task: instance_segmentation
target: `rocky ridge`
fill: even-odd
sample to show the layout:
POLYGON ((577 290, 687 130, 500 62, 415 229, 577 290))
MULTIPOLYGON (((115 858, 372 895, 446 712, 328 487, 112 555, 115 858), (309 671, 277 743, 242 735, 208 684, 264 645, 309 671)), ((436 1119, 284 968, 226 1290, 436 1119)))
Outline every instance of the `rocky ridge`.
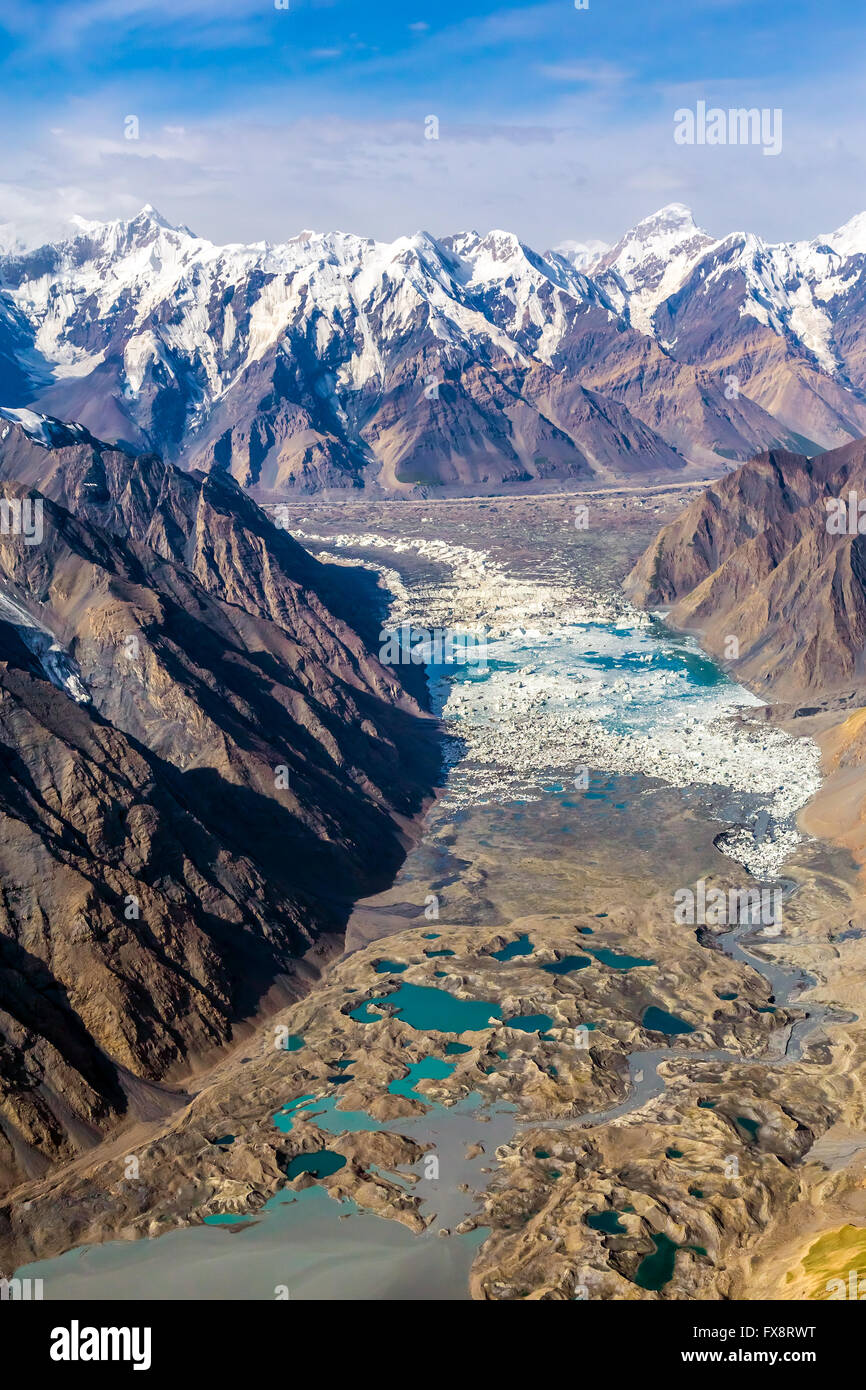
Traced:
POLYGON ((751 688, 786 702, 862 704, 866 642, 866 567, 863 535, 849 526, 848 500, 866 496, 866 445, 862 440, 814 458, 776 451, 759 456, 698 495, 681 516, 664 528, 628 576, 624 588, 636 604, 666 610, 666 619, 672 626, 697 633, 707 648, 751 688), (832 521, 835 505, 842 501, 846 513, 841 530, 832 521))

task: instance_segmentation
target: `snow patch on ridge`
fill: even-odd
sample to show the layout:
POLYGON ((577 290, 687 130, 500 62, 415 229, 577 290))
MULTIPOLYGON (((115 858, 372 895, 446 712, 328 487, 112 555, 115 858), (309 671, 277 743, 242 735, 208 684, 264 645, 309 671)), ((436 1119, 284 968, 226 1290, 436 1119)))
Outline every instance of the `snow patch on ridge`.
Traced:
POLYGON ((89 703, 90 697, 81 675, 77 662, 56 640, 53 633, 6 593, 0 590, 0 618, 14 626, 21 640, 39 661, 45 675, 51 683, 78 704, 89 703))
POLYGON ((55 447, 67 447, 86 440, 90 437, 83 426, 74 422, 64 423, 26 408, 0 407, 0 417, 19 426, 35 442, 46 448, 55 447))

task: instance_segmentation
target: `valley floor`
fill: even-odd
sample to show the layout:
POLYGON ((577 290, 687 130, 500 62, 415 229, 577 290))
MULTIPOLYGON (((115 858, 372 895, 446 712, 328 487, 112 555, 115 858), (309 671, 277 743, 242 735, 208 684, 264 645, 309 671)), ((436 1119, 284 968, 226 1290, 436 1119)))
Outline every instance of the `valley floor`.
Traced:
POLYGON ((17 1191, 2 1260, 46 1280, 46 1297, 271 1297, 283 1285, 293 1297, 694 1299, 827 1296, 827 1282, 849 1263, 866 1216, 861 1073, 866 1036, 860 1019, 866 929, 858 866, 865 841, 840 838, 839 824, 859 825, 861 772, 831 766, 858 739, 799 720, 783 727, 683 639, 675 639, 622 601, 619 580, 662 523, 682 508, 685 489, 593 498, 586 527, 577 524, 573 497, 374 504, 363 509, 311 503, 291 506, 286 524, 317 553, 384 569, 395 618, 434 628, 480 624, 490 635, 488 669, 456 682, 448 670, 431 672, 431 698, 449 733, 450 775, 392 889, 356 906, 341 958, 323 969, 303 1000, 266 1018, 214 1069, 186 1082, 191 1096, 169 1117, 94 1151, 70 1170, 17 1191), (676 922, 675 894, 699 883, 738 890, 770 885, 784 895, 781 922, 676 922), (808 734, 820 734, 830 777, 818 794, 818 753, 808 734))

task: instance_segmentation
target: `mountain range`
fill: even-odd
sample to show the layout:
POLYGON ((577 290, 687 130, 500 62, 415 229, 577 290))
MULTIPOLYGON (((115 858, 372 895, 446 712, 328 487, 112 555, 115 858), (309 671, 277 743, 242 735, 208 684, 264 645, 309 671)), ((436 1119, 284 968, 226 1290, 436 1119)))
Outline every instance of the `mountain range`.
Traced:
POLYGON ((82 424, 92 435, 126 449, 153 452, 186 469, 227 473, 262 502, 299 494, 365 489, 372 495, 428 495, 591 486, 629 478, 646 481, 715 475, 758 452, 781 449, 810 456, 866 435, 866 213, 817 240, 772 245, 745 231, 717 238, 697 227, 689 209, 674 203, 636 225, 613 246, 568 244, 538 253, 508 231, 435 237, 423 232, 387 244, 347 233, 302 232, 281 244, 215 245, 145 207, 133 220, 96 223, 77 219, 68 240, 0 254, 0 405, 82 424))
POLYGON ((435 723, 371 653, 368 629, 381 615, 361 576, 320 564, 273 523, 229 475, 181 471, 153 455, 133 455, 101 444, 80 425, 24 429, 15 419, 0 418, 0 481, 6 501, 30 496, 42 509, 38 545, 19 534, 0 534, 0 1021, 0 1189, 74 1157, 124 1119, 146 1116, 175 1103, 159 1086, 169 1073, 227 1042, 269 995, 298 997, 346 923, 354 899, 389 884, 405 853, 408 826, 438 777, 440 754, 435 723))

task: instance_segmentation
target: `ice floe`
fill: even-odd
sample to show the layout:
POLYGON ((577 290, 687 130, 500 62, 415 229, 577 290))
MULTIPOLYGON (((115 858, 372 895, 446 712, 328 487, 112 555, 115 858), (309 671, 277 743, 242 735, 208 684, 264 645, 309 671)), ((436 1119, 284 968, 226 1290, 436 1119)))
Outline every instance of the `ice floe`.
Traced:
POLYGON ((459 667, 430 672, 434 705, 457 740, 444 801, 455 806, 540 797, 556 786, 569 786, 582 768, 618 774, 639 773, 676 788, 711 787, 746 797, 761 823, 730 828, 719 847, 761 878, 775 875, 799 839, 794 816, 820 786, 818 746, 748 716, 763 703, 747 690, 724 678, 693 642, 672 633, 617 592, 605 594, 566 580, 541 581, 513 572, 484 551, 425 537, 396 538, 372 533, 324 535, 294 530, 300 541, 342 556, 366 552, 364 563, 387 572, 385 581, 394 598, 390 620, 427 628, 448 627, 487 632, 486 668, 459 667), (391 567, 406 553, 435 566, 436 577, 400 574, 391 567))

